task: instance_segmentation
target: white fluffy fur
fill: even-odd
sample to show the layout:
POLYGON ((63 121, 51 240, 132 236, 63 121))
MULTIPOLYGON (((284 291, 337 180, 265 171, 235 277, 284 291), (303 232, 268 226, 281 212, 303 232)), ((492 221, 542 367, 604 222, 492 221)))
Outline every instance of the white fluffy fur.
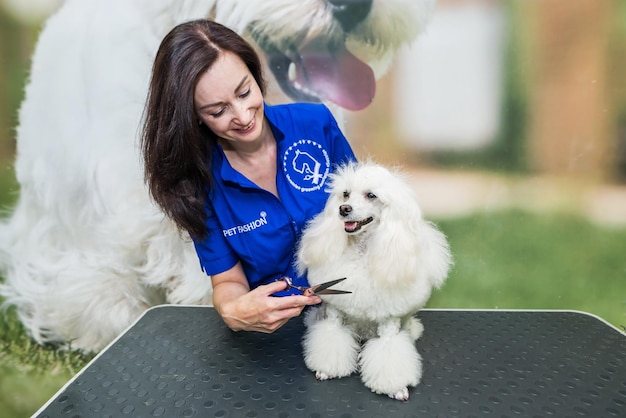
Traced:
POLYGON ((303 340, 305 363, 321 379, 346 376, 358 370, 365 385, 375 392, 404 400, 409 399, 408 387, 417 385, 421 378, 421 360, 414 343, 423 331, 422 324, 413 316, 429 299, 432 288, 439 288, 447 276, 452 261, 446 238, 435 226, 422 218, 421 210, 411 189, 399 172, 394 172, 372 162, 343 166, 332 178, 330 197, 325 208, 305 229, 298 251, 298 267, 301 272, 307 270, 310 284, 314 285, 337 278, 347 277, 335 288, 354 292, 348 295, 323 295, 324 304, 309 311, 305 322, 307 329, 303 340), (368 218, 373 220, 352 233, 345 232, 346 221, 360 221, 368 218), (340 207, 346 205, 352 210, 341 215, 340 207))
MULTIPOLYGON (((181 235, 151 202, 143 180, 142 163, 137 141, 153 57, 163 36, 177 23, 196 18, 211 17, 246 35, 251 26, 281 46, 319 34, 335 37, 344 37, 325 0, 265 0, 67 0, 46 23, 35 49, 26 95, 18 116, 16 174, 21 187, 20 198, 10 217, 0 223, 0 272, 6 279, 0 290, 8 305, 16 305, 19 317, 36 341, 69 343, 72 348, 87 351, 99 350, 137 318, 149 306, 160 303, 211 304, 211 282, 201 270, 190 239, 181 235)), ((346 34, 347 42, 374 61, 382 60, 414 36, 432 7, 433 0, 374 0, 372 12, 352 33, 346 34)))

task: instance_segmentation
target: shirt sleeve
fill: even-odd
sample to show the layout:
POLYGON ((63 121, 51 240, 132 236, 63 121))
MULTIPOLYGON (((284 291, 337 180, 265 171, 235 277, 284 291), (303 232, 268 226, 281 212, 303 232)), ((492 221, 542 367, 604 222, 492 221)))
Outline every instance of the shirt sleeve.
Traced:
POLYGON ((208 275, 212 275, 224 272, 235 266, 238 261, 238 257, 227 242, 224 236, 223 231, 214 213, 212 206, 208 203, 207 208, 207 219, 206 223, 208 230, 206 237, 202 240, 193 240, 202 270, 208 275))

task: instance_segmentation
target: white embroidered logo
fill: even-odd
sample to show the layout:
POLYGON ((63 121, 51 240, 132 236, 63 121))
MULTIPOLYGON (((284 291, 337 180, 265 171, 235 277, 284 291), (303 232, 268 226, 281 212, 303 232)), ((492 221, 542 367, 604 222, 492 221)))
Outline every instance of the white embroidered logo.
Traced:
POLYGON ((283 167, 287 179, 293 187, 302 192, 309 192, 318 190, 322 188, 329 173, 330 169, 330 160, 327 151, 318 143, 312 140, 303 139, 293 143, 284 153, 283 158, 283 167))

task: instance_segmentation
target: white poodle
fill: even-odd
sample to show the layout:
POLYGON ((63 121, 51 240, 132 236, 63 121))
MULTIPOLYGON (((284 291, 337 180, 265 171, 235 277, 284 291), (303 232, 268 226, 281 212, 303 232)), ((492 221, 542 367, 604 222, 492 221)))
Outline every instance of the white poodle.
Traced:
POLYGON ((5 278, 0 293, 17 311, 28 332, 39 342, 61 342, 83 351, 100 350, 149 307, 158 303, 211 304, 211 281, 201 270, 192 244, 152 203, 144 183, 143 166, 137 143, 153 58, 162 38, 175 24, 201 17, 212 18, 242 33, 262 52, 275 91, 282 90, 285 100, 330 101, 341 107, 355 110, 366 106, 372 98, 355 89, 354 80, 365 80, 364 90, 373 95, 374 80, 372 67, 386 61, 396 50, 414 38, 431 12, 434 0, 361 0, 348 2, 336 0, 65 0, 59 10, 46 22, 36 46, 25 97, 18 116, 16 173, 20 186, 19 201, 8 219, 0 221, 0 275, 5 278))
POLYGON ((451 264, 451 256, 446 238, 434 225, 424 220, 411 188, 402 178, 400 172, 393 172, 372 162, 345 165, 332 177, 331 194, 324 211, 311 221, 303 233, 298 253, 298 267, 301 272, 307 270, 311 286, 331 280, 346 277, 344 281, 332 288, 352 291, 352 294, 323 296, 323 304, 309 311, 305 319, 306 330, 303 342, 305 363, 320 380, 348 376, 359 369, 363 383, 375 393, 384 394, 395 399, 407 400, 409 396, 408 387, 418 385, 422 373, 421 360, 414 343, 424 328, 414 315, 428 301, 433 287, 438 288, 443 284, 451 264))

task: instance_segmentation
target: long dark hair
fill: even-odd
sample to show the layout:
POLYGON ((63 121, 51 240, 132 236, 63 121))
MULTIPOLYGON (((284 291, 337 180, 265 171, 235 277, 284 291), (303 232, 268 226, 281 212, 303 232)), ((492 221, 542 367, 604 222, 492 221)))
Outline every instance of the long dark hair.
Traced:
POLYGON ((183 23, 173 28, 164 38, 159 48, 153 65, 144 117, 141 144, 144 159, 145 177, 152 198, 180 229, 188 231, 192 237, 202 238, 207 234, 205 204, 213 180, 210 171, 211 153, 217 138, 197 117, 194 106, 194 93, 198 80, 213 64, 222 52, 229 51, 240 57, 252 74, 264 95, 265 87, 260 60, 253 48, 245 40, 232 30, 218 23, 204 19, 183 23))

